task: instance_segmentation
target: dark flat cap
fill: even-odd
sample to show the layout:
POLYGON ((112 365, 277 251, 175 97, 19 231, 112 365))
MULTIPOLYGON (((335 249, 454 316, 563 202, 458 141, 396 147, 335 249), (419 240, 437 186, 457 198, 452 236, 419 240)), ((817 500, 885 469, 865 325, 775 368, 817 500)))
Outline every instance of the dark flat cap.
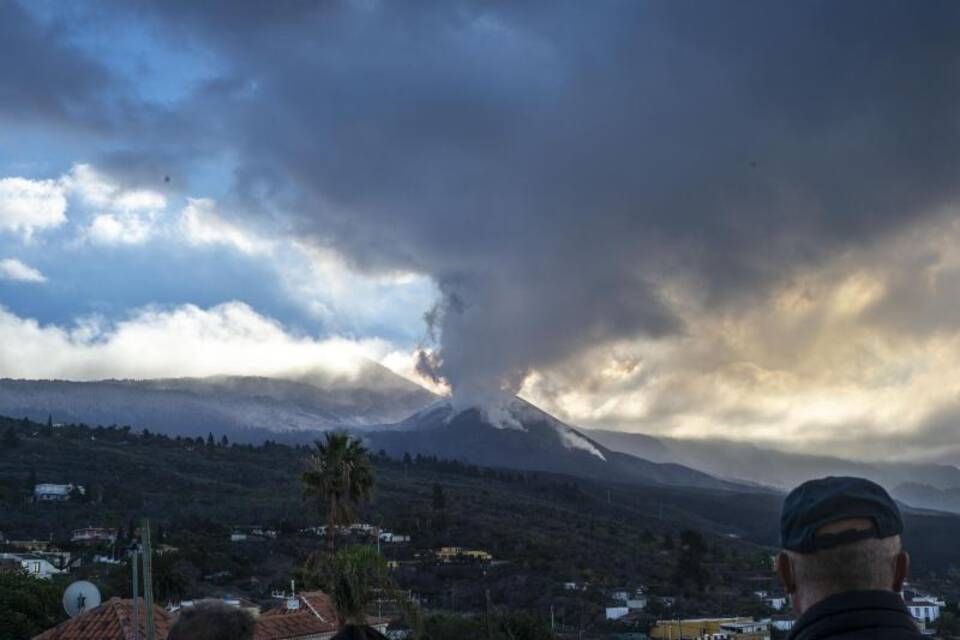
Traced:
POLYGON ((805 482, 789 493, 784 501, 781 514, 781 545, 784 549, 807 554, 870 538, 884 538, 902 533, 903 525, 901 514, 895 502, 881 486, 866 479, 854 477, 826 477, 805 482), (872 528, 817 535, 817 531, 824 526, 836 522, 854 518, 864 518, 873 522, 872 528))

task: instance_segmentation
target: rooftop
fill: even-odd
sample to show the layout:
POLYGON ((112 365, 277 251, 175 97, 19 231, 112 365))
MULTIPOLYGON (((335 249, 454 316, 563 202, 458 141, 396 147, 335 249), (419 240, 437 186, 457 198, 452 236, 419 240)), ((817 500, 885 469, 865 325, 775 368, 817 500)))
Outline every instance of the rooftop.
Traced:
POLYGON ((339 628, 336 621, 328 622, 301 610, 287 615, 262 615, 256 619, 254 640, 284 640, 311 636, 328 633, 332 635, 339 628))
MULTIPOLYGON (((32 640, 132 640, 132 600, 113 598, 102 604, 38 635, 32 640)), ((162 608, 154 604, 154 619, 157 640, 165 640, 173 617, 162 608)), ((141 598, 139 613, 140 638, 145 637, 144 613, 144 605, 141 598)))
POLYGON ((334 605, 329 595, 322 591, 316 590, 298 594, 290 599, 296 601, 296 608, 290 608, 287 601, 277 607, 262 614, 261 618, 279 616, 290 616, 305 613, 324 622, 336 623, 338 619, 334 605))

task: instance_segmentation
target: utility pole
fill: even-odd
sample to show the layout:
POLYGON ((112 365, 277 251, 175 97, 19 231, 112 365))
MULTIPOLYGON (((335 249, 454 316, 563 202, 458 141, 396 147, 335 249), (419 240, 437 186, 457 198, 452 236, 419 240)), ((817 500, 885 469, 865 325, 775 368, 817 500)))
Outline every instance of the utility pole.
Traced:
POLYGON ((582 593, 578 597, 578 640, 583 640, 583 606, 582 593))
POLYGON ((131 552, 132 572, 133 587, 132 590, 133 599, 132 604, 132 640, 139 640, 140 632, 139 597, 139 546, 135 543, 132 548, 131 552))
POLYGON ((144 582, 145 608, 145 640, 155 640, 155 630, 153 616, 153 607, 154 603, 153 598, 152 571, 152 551, 149 520, 144 518, 142 522, 142 531, 144 582))
POLYGON ((493 640, 493 623, 491 615, 492 613, 492 606, 490 594, 490 589, 485 589, 486 613, 486 618, 487 636, 488 640, 493 640))

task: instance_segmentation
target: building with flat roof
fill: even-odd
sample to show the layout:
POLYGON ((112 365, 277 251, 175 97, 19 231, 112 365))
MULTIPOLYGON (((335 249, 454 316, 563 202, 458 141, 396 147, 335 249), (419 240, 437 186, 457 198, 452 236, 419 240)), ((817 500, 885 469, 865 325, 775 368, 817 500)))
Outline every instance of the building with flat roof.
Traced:
POLYGON ((42 483, 35 485, 33 497, 35 502, 65 502, 71 500, 71 495, 75 490, 81 495, 85 495, 86 490, 82 485, 68 484, 62 484, 42 483))
POLYGON ((722 618, 707 618, 676 620, 658 620, 649 633, 650 637, 655 640, 770 640, 770 620, 756 621, 748 617, 724 617, 722 618))

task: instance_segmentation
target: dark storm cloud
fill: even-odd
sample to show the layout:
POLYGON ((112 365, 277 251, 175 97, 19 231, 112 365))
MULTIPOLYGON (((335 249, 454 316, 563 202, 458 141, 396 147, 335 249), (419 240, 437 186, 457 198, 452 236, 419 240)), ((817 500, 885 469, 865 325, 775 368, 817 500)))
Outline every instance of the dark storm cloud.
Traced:
POLYGON ((130 16, 155 20, 167 31, 170 47, 185 40, 215 52, 228 73, 183 107, 190 126, 170 135, 215 140, 239 157, 236 196, 249 210, 280 201, 300 233, 337 248, 362 269, 414 269, 434 276, 445 295, 437 316, 440 332, 439 371, 458 389, 474 395, 504 384, 513 391, 526 372, 610 339, 683 331, 661 285, 677 276, 695 285, 714 306, 742 304, 763 288, 843 247, 869 242, 957 199, 960 5, 949 2, 620 2, 368 2, 144 2, 130 16))
POLYGON ((21 123, 42 120, 66 123, 81 118, 95 122, 105 114, 96 112, 95 105, 104 105, 99 96, 109 86, 109 76, 103 67, 74 47, 64 44, 62 25, 43 25, 19 4, 12 0, 0 0, 0 117, 21 123))

